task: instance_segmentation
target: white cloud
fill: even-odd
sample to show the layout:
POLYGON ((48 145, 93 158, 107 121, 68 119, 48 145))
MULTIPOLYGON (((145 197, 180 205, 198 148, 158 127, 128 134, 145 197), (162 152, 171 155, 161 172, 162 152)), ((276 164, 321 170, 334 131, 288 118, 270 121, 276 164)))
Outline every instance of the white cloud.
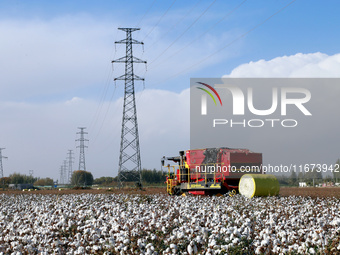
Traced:
POLYGON ((93 21, 87 17, 76 17, 70 20, 69 16, 64 18, 51 19, 50 21, 36 20, 4 20, 0 21, 0 31, 3 36, 2 46, 0 50, 1 57, 0 62, 0 66, 2 73, 0 80, 3 85, 1 96, 2 99, 22 100, 27 98, 36 97, 43 97, 63 93, 68 90, 85 88, 101 81, 105 68, 110 61, 110 53, 112 50, 112 38, 113 28, 107 24, 93 21))
MULTIPOLYGON (((28 170, 34 169, 34 176, 59 178, 59 168, 66 156, 67 149, 73 149, 75 153, 74 169, 78 168, 79 149, 74 148, 79 144, 76 143, 78 127, 87 127, 89 143, 86 152, 86 160, 87 170, 91 171, 95 177, 106 176, 113 176, 117 174, 118 165, 122 109, 123 102, 122 97, 112 103, 104 102, 98 118, 94 118, 99 103, 76 97, 63 102, 42 104, 24 103, 13 102, 0 104, 0 113, 3 117, 0 132, 1 147, 6 147, 3 153, 9 158, 4 163, 4 175, 7 176, 15 171, 28 175, 28 170), (104 119, 108 106, 109 111, 104 119)), ((170 155, 177 154, 179 150, 188 149, 189 141, 189 90, 185 90, 179 94, 163 90, 146 90, 136 94, 142 161, 142 166, 147 168, 160 167, 160 158, 164 155, 170 155)))
POLYGON ((267 61, 262 59, 258 61, 243 64, 233 69, 231 73, 224 77, 300 77, 309 78, 324 77, 322 78, 340 77, 340 54, 329 55, 318 52, 307 54, 297 53, 296 55, 277 57, 267 61))
MULTIPOLYGON (((313 86, 308 87, 312 94, 312 98, 308 104, 308 108, 312 113, 311 117, 302 121, 303 127, 298 127, 295 129, 279 131, 275 130, 252 130, 254 134, 247 132, 247 139, 241 139, 245 137, 239 134, 233 137, 234 143, 241 142, 252 148, 263 153, 265 163, 278 164, 282 163, 289 164, 296 162, 299 164, 303 163, 309 163, 328 164, 328 166, 335 163, 339 155, 338 131, 340 128, 340 121, 338 117, 340 107, 338 98, 340 91, 340 87, 326 82, 315 83, 314 81, 313 86)), ((267 61, 261 60, 240 65, 232 70, 230 74, 223 76, 234 78, 246 78, 253 77, 261 78, 272 77, 305 78, 340 78, 340 54, 330 55, 317 52, 308 54, 299 53, 295 55, 278 57, 267 61)), ((269 99, 259 97, 257 101, 261 102, 269 99)))

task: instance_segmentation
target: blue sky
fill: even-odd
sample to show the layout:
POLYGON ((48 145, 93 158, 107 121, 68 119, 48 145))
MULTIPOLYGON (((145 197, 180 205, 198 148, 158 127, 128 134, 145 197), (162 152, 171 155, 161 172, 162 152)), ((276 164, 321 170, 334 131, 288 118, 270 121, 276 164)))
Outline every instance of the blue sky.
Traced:
MULTIPOLYGON (((115 47, 114 42, 124 38, 125 34, 116 28, 140 26, 141 30, 133 33, 134 38, 144 42, 144 52, 141 46, 134 47, 135 56, 148 61, 147 70, 143 64, 135 67, 136 74, 146 78, 144 87, 142 83, 136 83, 137 103, 141 104, 140 108, 142 165, 149 168, 159 167, 159 158, 164 155, 173 154, 188 147, 188 129, 182 130, 176 124, 178 113, 184 107, 188 115, 188 104, 178 100, 186 96, 185 89, 189 88, 190 77, 220 77, 230 73, 240 65, 258 61, 262 59, 268 62, 273 59, 300 54, 304 56, 321 52, 324 59, 338 53, 340 17, 338 13, 340 5, 339 1, 317 1, 297 0, 288 6, 291 1, 284 0, 272 1, 233 1, 193 1, 152 0, 148 1, 0 1, 0 30, 3 39, 0 44, 0 60, 2 92, 0 96, 0 112, 4 115, 0 129, 0 147, 6 147, 4 154, 10 158, 4 164, 6 175, 15 171, 25 173, 30 169, 36 169, 36 175, 58 177, 58 169, 68 149, 75 149, 76 156, 74 168, 77 168, 77 151, 74 143, 78 126, 88 126, 90 143, 87 156, 89 168, 98 168, 94 177, 115 175, 117 171, 123 84, 113 82, 113 78, 123 73, 123 65, 111 66, 111 60, 124 56, 125 50, 122 46, 115 47), (152 126, 157 126, 156 132, 164 143, 158 144, 148 136, 152 126), (149 102, 161 104, 156 111, 149 102), (169 121, 170 130, 160 124, 169 121), (158 117, 148 119, 153 114, 158 117)), ((321 55, 312 55, 313 64, 321 55)), ((184 125, 188 125, 187 120, 183 120, 184 125)), ((290 74, 282 72, 283 77, 290 74)), ((303 63, 308 64, 308 57, 303 63)))
MULTIPOLYGON (((291 55, 298 53, 322 52, 330 55, 336 53, 339 41, 336 31, 339 23, 339 1, 316 1, 298 0, 245 36, 224 49, 221 49, 249 31, 292 1, 225 1, 152 1, 98 1, 4 1, 0 3, 1 20, 28 23, 35 22, 49 25, 54 22, 56 22, 50 29, 57 29, 58 36, 63 36, 63 32, 68 33, 66 27, 77 30, 85 36, 87 27, 94 29, 98 26, 107 28, 105 32, 98 34, 98 40, 93 42, 93 47, 106 47, 106 57, 118 57, 125 53, 121 50, 112 55, 115 48, 112 42, 124 38, 124 33, 116 31, 117 26, 135 27, 138 23, 142 31, 134 33, 135 39, 144 40, 146 52, 141 56, 148 61, 148 72, 144 73, 144 69, 135 68, 148 78, 146 87, 154 87, 180 91, 187 86, 189 77, 211 77, 220 76, 227 73, 240 64, 261 59, 269 60, 278 56, 291 55), (191 46, 197 48, 194 54, 190 55, 191 61, 183 65, 180 70, 163 71, 183 61, 182 58, 191 46), (193 40, 200 36, 208 30, 204 35, 188 47, 176 53, 193 40), (221 21, 225 15, 238 6, 237 10, 221 21), (105 36, 105 41, 100 41, 100 36, 105 36), (209 6, 211 7, 200 17, 209 6), (65 19, 60 23, 55 21, 65 19), (210 56, 206 61, 201 61, 210 56)), ((79 91, 84 97, 96 95, 98 84, 92 83, 79 91)), ((45 100, 36 93, 31 99, 45 100)), ((103 65, 110 65, 108 59, 103 59, 103 65)), ((136 55, 142 52, 136 47, 136 55)), ((54 45, 61 48, 64 44, 54 45)), ((23 36, 17 40, 26 40, 23 36)), ((68 91, 62 91, 60 97, 68 91)), ((47 50, 56 50, 52 48, 47 50)))

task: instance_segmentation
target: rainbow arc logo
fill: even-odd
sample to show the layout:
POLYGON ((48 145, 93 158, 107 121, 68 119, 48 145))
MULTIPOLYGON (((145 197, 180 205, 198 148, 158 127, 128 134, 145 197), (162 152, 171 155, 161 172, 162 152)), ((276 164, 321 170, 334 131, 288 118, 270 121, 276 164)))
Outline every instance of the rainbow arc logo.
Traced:
MULTIPOLYGON (((196 82, 199 84, 204 86, 203 88, 201 87, 196 87, 196 88, 201 90, 205 92, 211 97, 217 107, 217 103, 215 98, 214 95, 216 95, 217 99, 218 99, 221 106, 222 106, 222 102, 220 97, 216 90, 211 86, 205 83, 200 82, 196 82), (211 91, 213 92, 210 92, 211 91)), ((207 99, 206 94, 203 94, 201 98, 201 113, 202 115, 206 115, 207 113, 207 99)))

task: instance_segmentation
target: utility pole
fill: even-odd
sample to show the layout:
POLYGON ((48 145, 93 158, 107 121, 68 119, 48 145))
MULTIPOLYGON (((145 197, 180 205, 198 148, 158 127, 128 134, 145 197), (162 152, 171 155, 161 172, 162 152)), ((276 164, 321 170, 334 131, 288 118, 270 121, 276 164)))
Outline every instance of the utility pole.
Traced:
POLYGON ((68 183, 71 184, 72 175, 73 173, 72 168, 74 156, 73 158, 73 152, 72 150, 68 150, 68 183))
POLYGON ((79 146, 76 147, 79 148, 80 148, 79 165, 78 171, 79 170, 81 170, 86 171, 85 160, 85 148, 87 148, 86 144, 84 143, 90 140, 84 138, 84 135, 89 133, 85 132, 84 133, 84 129, 86 129, 86 127, 79 127, 77 128, 81 131, 76 134, 80 134, 80 138, 75 141, 79 141, 79 146))
POLYGON ((2 150, 6 149, 4 148, 0 148, 0 178, 2 178, 2 186, 4 191, 5 187, 5 180, 3 179, 4 175, 3 170, 3 165, 2 160, 3 158, 7 159, 7 157, 3 156, 2 155, 2 150))
POLYGON ((126 55, 116 60, 113 60, 112 63, 125 63, 125 74, 114 79, 114 81, 121 80, 125 82, 124 100, 123 111, 120 151, 119 162, 118 177, 121 187, 124 181, 134 181, 140 188, 142 183, 141 172, 141 167, 140 150, 138 130, 135 96, 134 81, 136 80, 140 80, 144 81, 144 79, 134 74, 133 67, 133 63, 145 63, 147 62, 133 56, 132 49, 133 44, 144 44, 142 42, 132 39, 132 32, 139 30, 139 28, 117 28, 125 32, 126 32, 126 39, 114 42, 118 44, 126 44, 126 55))
POLYGON ((6 149, 4 148, 0 148, 0 178, 3 178, 4 177, 3 170, 3 165, 2 160, 3 158, 7 159, 7 157, 3 156, 2 155, 2 150, 6 149))

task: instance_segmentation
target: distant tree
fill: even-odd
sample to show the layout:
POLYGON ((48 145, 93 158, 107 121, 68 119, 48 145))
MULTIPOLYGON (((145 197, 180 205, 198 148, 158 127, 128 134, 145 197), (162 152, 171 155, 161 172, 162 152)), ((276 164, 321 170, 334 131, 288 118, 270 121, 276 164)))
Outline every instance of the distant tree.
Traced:
POLYGON ((106 185, 112 184, 115 180, 116 182, 116 178, 112 177, 102 177, 94 179, 93 184, 106 185))
POLYGON ((315 168, 313 169, 312 169, 307 172, 305 172, 305 178, 308 179, 322 179, 322 171, 319 170, 321 169, 315 168))
POLYGON ((322 170, 321 172, 319 168, 313 168, 315 169, 310 169, 310 170, 305 172, 304 176, 306 181, 308 185, 314 185, 318 184, 322 182, 322 170))
POLYGON ((298 183, 297 176, 295 171, 292 171, 291 175, 290 175, 288 183, 293 186, 296 186, 298 183))
POLYGON ((47 177, 47 178, 38 179, 35 183, 34 181, 34 186, 53 186, 54 184, 53 179, 47 177))
POLYGON ((282 175, 278 176, 276 176, 279 182, 280 186, 288 186, 289 184, 288 180, 289 182, 289 180, 286 176, 282 175))
POLYGON ((336 182, 339 182, 340 180, 340 160, 338 159, 334 167, 333 168, 333 176, 336 182))
POLYGON ((303 172, 299 172, 298 176, 298 180, 301 182, 304 182, 305 178, 305 177, 303 172))
POLYGON ((36 181, 39 179, 30 175, 25 175, 17 173, 14 173, 9 176, 12 184, 32 184, 36 181))
MULTIPOLYGON (((167 173, 163 171, 154 169, 152 170, 146 169, 142 169, 141 172, 142 182, 145 183, 163 183, 165 182, 167 173)), ((123 180, 126 182, 136 182, 136 176, 135 172, 132 174, 128 172, 127 172, 123 174, 125 175, 124 176, 123 180)), ((119 179, 119 175, 113 179, 116 181, 120 180, 119 179)))
POLYGON ((77 170, 73 172, 71 180, 71 184, 75 186, 81 186, 85 185, 86 186, 93 185, 93 176, 91 172, 81 170, 77 170))
POLYGON ((148 183, 161 183, 165 182, 166 178, 166 172, 159 170, 154 169, 152 170, 143 169, 141 172, 142 177, 142 181, 148 183))
POLYGON ((8 187, 8 186, 11 182, 10 178, 8 177, 2 177, 4 178, 0 178, 0 186, 3 187, 8 187))

